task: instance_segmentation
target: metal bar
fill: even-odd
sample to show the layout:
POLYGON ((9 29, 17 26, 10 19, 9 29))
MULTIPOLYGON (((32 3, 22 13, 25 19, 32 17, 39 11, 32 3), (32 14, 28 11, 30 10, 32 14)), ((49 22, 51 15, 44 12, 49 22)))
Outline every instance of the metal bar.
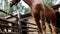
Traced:
POLYGON ((5 27, 7 27, 18 28, 15 26, 11 26, 4 24, 0 24, 1 25, 5 27))
POLYGON ((11 22, 5 19, 0 18, 0 22, 6 23, 10 23, 18 25, 17 23, 11 22))
POLYGON ((3 33, 5 32, 0 32, 0 34, 3 33))
POLYGON ((19 32, 0 32, 0 34, 14 34, 19 32))
POLYGON ((33 32, 38 32, 38 30, 28 30, 22 29, 22 31, 33 32))
POLYGON ((29 21, 22 21, 25 22, 28 24, 32 24, 30 25, 38 26, 36 24, 28 22, 29 21))
POLYGON ((38 25, 28 22, 29 21, 24 21, 24 19, 28 19, 29 18, 24 18, 19 20, 25 22, 28 24, 34 25, 36 26, 38 25))
POLYGON ((24 27, 32 29, 36 29, 38 28, 29 27, 22 25, 22 27, 24 27))
MULTIPOLYGON (((6 20, 0 19, 1 22, 3 22, 4 21, 4 23, 6 22, 6 23, 12 23, 10 21, 6 21, 6 20)), ((16 23, 14 23, 15 25, 16 23)), ((13 23, 13 22, 12 22, 13 23)), ((26 26, 25 26, 26 27, 26 26)))
POLYGON ((25 22, 28 24, 34 25, 37 26, 36 24, 31 23, 27 21, 24 21, 24 19, 29 19, 27 18, 23 18, 19 20, 25 22))
MULTIPOLYGON (((17 17, 12 15, 4 11, 0 10, 2 12, 12 16, 16 18, 19 18, 17 17)), ((26 19, 28 18, 25 18, 21 19, 21 21, 25 19, 26 19)), ((35 25, 36 24, 28 23, 29 24, 35 25)))
POLYGON ((0 12, 2 12, 6 14, 11 15, 13 17, 17 18, 19 17, 13 16, 13 15, 6 12, 2 10, 0 10, 0 12))

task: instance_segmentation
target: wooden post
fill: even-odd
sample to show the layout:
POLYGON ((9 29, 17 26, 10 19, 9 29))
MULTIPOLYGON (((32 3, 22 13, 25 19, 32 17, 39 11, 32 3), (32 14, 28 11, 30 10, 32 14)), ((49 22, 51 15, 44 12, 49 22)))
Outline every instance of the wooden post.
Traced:
POLYGON ((20 21, 21 17, 19 12, 18 15, 18 21, 19 29, 18 27, 19 31, 19 34, 23 34, 22 33, 21 29, 22 30, 21 28, 21 22, 20 21))

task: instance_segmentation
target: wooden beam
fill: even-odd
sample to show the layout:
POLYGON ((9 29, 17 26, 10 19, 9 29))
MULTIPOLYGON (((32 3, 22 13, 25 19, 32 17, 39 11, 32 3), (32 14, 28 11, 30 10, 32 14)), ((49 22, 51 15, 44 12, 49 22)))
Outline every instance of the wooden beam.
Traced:
POLYGON ((0 18, 0 22, 5 23, 10 23, 18 25, 17 23, 9 21, 5 19, 0 18))

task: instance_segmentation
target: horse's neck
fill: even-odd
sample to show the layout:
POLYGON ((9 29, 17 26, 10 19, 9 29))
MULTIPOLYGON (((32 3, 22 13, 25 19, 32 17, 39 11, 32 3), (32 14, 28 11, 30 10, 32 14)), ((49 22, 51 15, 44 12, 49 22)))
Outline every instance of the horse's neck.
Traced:
POLYGON ((31 8, 32 5, 43 4, 43 1, 41 0, 22 0, 29 5, 31 8))
POLYGON ((32 0, 22 0, 26 3, 31 7, 32 3, 32 0))

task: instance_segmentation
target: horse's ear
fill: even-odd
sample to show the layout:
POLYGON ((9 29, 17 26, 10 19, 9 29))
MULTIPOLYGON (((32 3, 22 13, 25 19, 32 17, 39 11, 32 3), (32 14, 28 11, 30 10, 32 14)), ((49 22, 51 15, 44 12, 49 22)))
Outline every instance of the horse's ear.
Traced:
POLYGON ((13 4, 13 5, 17 6, 19 4, 17 3, 13 4))
POLYGON ((10 3, 10 7, 12 7, 15 3, 17 1, 13 0, 9 2, 12 2, 10 3))
POLYGON ((9 1, 11 2, 9 6, 12 7, 13 5, 13 1, 9 1))
POLYGON ((18 3, 14 4, 10 3, 10 7, 13 7, 13 5, 17 6, 18 3))
POLYGON ((14 5, 10 3, 10 7, 12 7, 14 5))

